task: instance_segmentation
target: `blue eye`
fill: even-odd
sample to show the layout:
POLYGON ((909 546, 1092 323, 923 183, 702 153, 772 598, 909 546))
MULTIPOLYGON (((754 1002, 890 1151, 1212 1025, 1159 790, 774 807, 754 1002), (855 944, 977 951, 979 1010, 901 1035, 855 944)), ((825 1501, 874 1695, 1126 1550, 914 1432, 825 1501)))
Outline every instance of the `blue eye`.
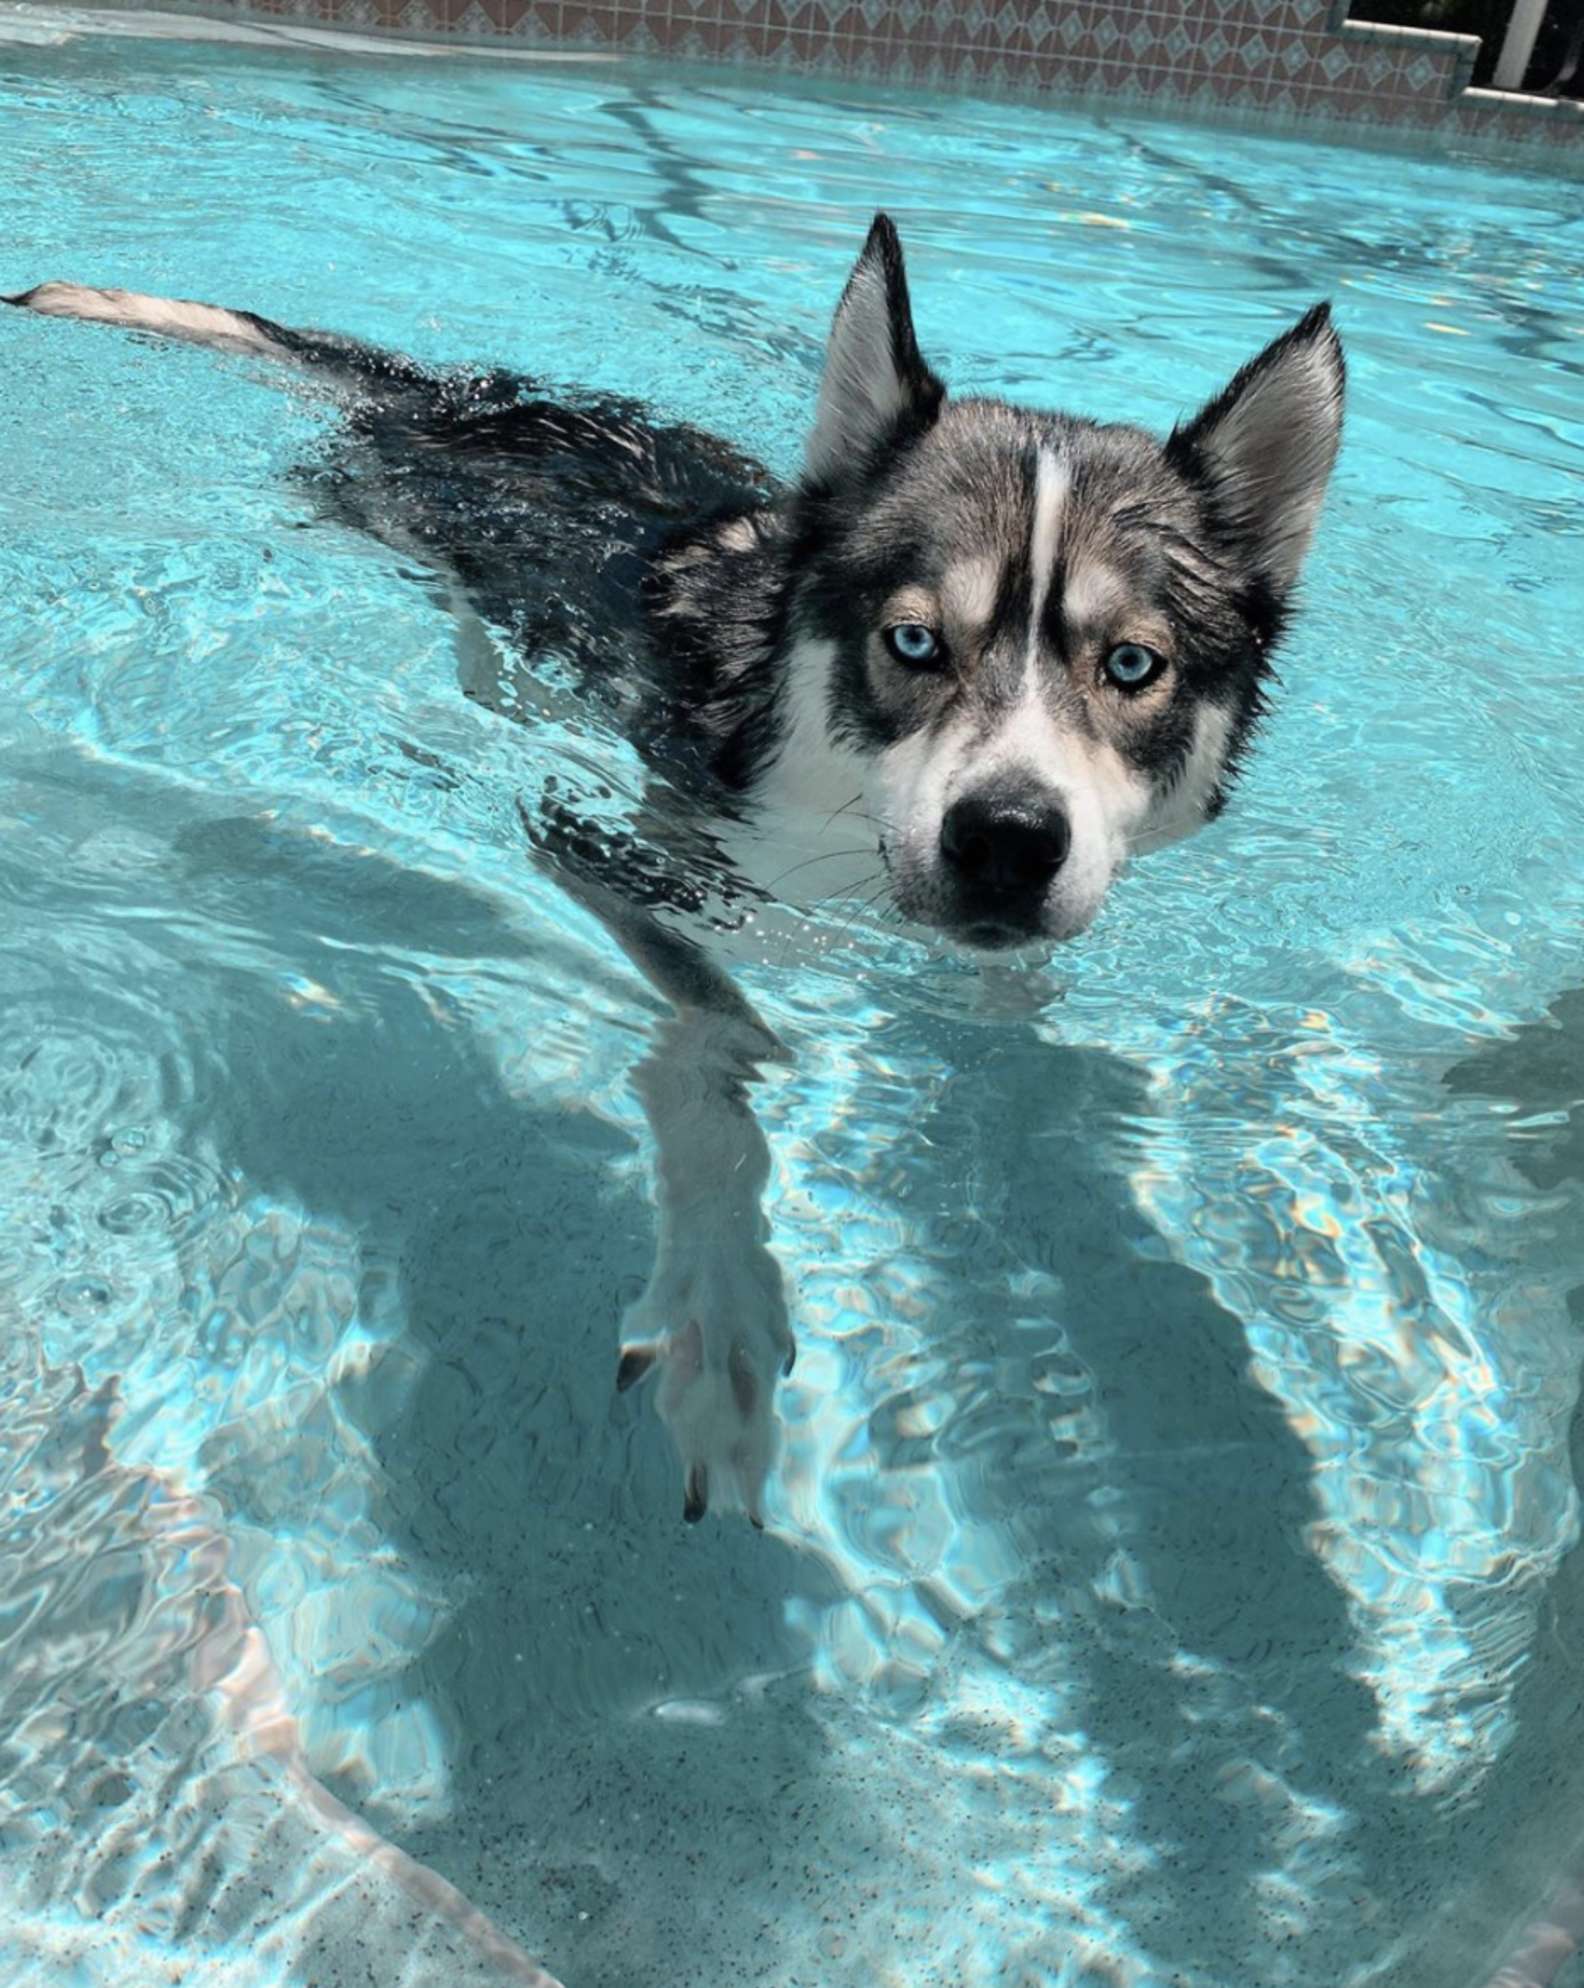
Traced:
POLYGON ((1131 691, 1140 689, 1156 679, 1165 667, 1165 658, 1142 645, 1129 643, 1117 646, 1105 658, 1104 669, 1107 676, 1117 687, 1131 691))
POLYGON ((886 628, 883 632, 884 639, 892 656, 905 666, 916 668, 931 666, 941 658, 941 645, 934 631, 922 624, 904 623, 886 628))

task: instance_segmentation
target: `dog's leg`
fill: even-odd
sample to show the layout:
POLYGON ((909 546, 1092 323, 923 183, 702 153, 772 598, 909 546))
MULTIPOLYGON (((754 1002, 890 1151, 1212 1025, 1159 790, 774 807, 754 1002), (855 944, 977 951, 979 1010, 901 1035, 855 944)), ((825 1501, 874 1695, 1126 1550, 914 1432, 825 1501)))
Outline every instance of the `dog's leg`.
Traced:
POLYGON ((701 1519, 709 1502, 740 1504, 755 1527, 763 1527, 763 1493, 775 1451, 774 1393, 778 1376, 790 1370, 794 1351, 779 1267, 767 1246, 762 1198, 769 1174, 769 1149, 746 1095, 766 1052, 766 1034, 733 1017, 690 1008, 667 1019, 634 1079, 655 1139, 659 1249, 648 1288, 626 1318, 616 1385, 622 1390, 656 1369, 659 1411, 676 1444, 684 1474, 684 1518, 701 1519))
POLYGON ((770 1166, 769 1146, 749 1104, 749 1090, 765 1063, 786 1060, 786 1050, 723 971, 699 949, 599 884, 551 865, 560 884, 602 921, 673 1008, 633 1078, 654 1138, 659 1239, 655 1266, 646 1290, 625 1317, 616 1384, 623 1391, 654 1372, 659 1412, 677 1448, 684 1478, 684 1518, 695 1523, 710 1504, 741 1507, 755 1527, 762 1527, 764 1489, 776 1449, 775 1387, 791 1369, 795 1351, 779 1266, 766 1245, 767 1225, 762 1203, 770 1166))

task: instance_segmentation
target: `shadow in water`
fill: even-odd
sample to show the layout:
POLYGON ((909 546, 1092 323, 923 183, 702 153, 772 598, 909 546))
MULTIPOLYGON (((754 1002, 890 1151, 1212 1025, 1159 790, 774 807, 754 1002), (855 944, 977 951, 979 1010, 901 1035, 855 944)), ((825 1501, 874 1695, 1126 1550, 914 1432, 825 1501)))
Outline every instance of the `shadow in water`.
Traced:
MULTIPOLYGON (((232 1084, 211 1102, 223 1154, 255 1186, 357 1233, 365 1277, 396 1282, 409 1362, 381 1363, 340 1390, 381 1460, 379 1524, 395 1552, 434 1574, 450 1607, 446 1623, 404 1680, 438 1725, 448 1794, 443 1825, 392 1827, 409 1850, 444 1872, 576 1986, 673 1976, 705 1922, 732 1938, 776 1823, 774 1788, 820 1781, 821 1731, 785 1703, 809 1650, 788 1622, 789 1601, 823 1607, 833 1586, 819 1565, 742 1525, 681 1526, 667 1440, 643 1403, 614 1396, 617 1311, 648 1271, 654 1226, 623 1129, 589 1110, 542 1103, 532 1031, 542 1034, 554 936, 523 938, 488 899, 357 853, 239 818, 195 825, 179 839, 183 895, 193 916, 246 920, 319 996, 315 1007, 263 1011, 242 975, 221 1005, 232 1084), (458 971, 493 977, 516 1071, 508 1090, 474 1023, 432 985, 458 971), (719 1855, 725 1807, 759 1799, 762 1813, 736 1816, 740 1861, 719 1855), (432 976, 394 966, 416 948, 436 965, 432 976), (741 1783, 745 1751, 760 1763, 755 1781, 741 1783)), ((258 1473, 211 1445, 211 1483, 244 1521, 257 1499, 258 1473)), ((354 1749, 336 1785, 377 1819, 382 1789, 354 1749)), ((614 985, 640 1013, 653 1005, 624 970, 614 985)), ((564 1091, 571 1021, 549 1074, 564 1091)), ((573 956, 563 964, 589 981, 598 962, 573 956)))
MULTIPOLYGON (((88 811, 165 845, 159 942, 207 1040, 188 1111, 246 1191, 356 1236, 362 1305, 400 1321, 384 1357, 342 1366, 334 1393, 374 1449, 372 1550, 442 1595, 439 1629, 348 1610, 337 1660, 305 1680, 328 1705, 318 1771, 578 1988, 635 1988, 659 1980, 852 1982, 1077 1978, 1074 1967, 1195 1983, 1362 1981, 1360 1953, 1427 1929, 1393 1981, 1440 1988, 1553 1873, 1573 1808, 1580 1556, 1566 1561, 1519 1692, 1518 1736, 1467 1811, 1416 1800, 1372 1742, 1376 1708, 1354 1676, 1348 1607, 1303 1538, 1314 1515, 1310 1451, 1249 1375, 1244 1325, 1166 1250, 1128 1178, 1150 1103, 1140 1074, 1108 1054, 903 1013, 868 1030, 859 1073, 800 1142, 786 1097, 764 1099, 793 1166, 817 1186, 812 1147, 850 1192, 855 1221, 822 1227, 851 1283, 882 1287, 887 1267, 851 1241, 878 1208, 923 1267, 918 1333, 851 1345, 844 1382, 866 1421, 818 1493, 836 1542, 830 1561, 738 1524, 680 1524, 671 1454, 653 1415, 612 1393, 617 1311, 646 1276, 654 1229, 627 1122, 600 1107, 643 1051, 606 1017, 655 1012, 634 978, 491 897, 343 844, 195 802, 173 838, 171 790, 122 770, 73 768, 88 811), (399 1810, 372 1733, 397 1693, 435 1745, 428 1806, 399 1810), (870 1682, 829 1689, 852 1584, 894 1633, 870 1682), (369 1694, 376 1645, 399 1654, 385 1699, 369 1694), (930 1498, 947 1510, 932 1544, 919 1524, 930 1498)), ((210 1485, 244 1539, 318 1529, 329 1608, 360 1547, 307 1429, 286 1419, 278 1464, 261 1470, 249 1431, 222 1425, 204 1449, 210 1485)), ((1574 1084, 1554 1029, 1468 1060, 1451 1087, 1516 1102, 1514 1157, 1550 1190, 1577 1196, 1577 1138, 1558 1101, 1574 1084)), ((1576 1059, 1584 1008, 1568 1007, 1559 1031, 1576 1059)), ((292 1328, 276 1293, 269 1331, 292 1328)))
MULTIPOLYGON (((39 1156, 19 1176, 38 1306, 80 1286, 93 1313, 78 1335, 103 1377, 143 1361, 126 1417, 138 1453, 165 1469, 192 1429, 194 1397, 212 1404, 200 1459, 239 1578, 270 1634, 319 1774, 368 1817, 465 1887, 578 1988, 616 1970, 666 1975, 704 1916, 731 1930, 742 1872, 698 1852, 719 1828, 723 1759, 759 1747, 770 1784, 819 1783, 825 1739, 812 1719, 778 1716, 778 1694, 807 1661, 807 1637, 788 1626, 789 1597, 820 1608, 832 1587, 820 1566, 743 1527, 689 1531, 678 1522, 674 1463, 653 1417, 613 1394, 618 1303, 646 1273, 653 1228, 627 1128, 582 1102, 642 1055, 643 1029, 587 1023, 586 1007, 641 1019, 655 1008, 634 978, 501 900, 262 813, 238 815, 150 774, 64 753, 8 769, 18 831, 0 864, 0 891, 19 943, 0 969, 29 999, 11 1012, 1 1109, 39 1133, 39 1156), (217 1156, 203 1217, 172 1240, 156 1195, 131 1189, 153 1147, 217 1156), (158 1274, 104 1276, 105 1214, 147 1213, 158 1274), (51 1227, 92 1249, 94 1276, 59 1283, 51 1227), (80 1082, 72 1113, 33 1097, 59 1071, 80 1082)), ((173 1937, 192 1953, 228 1934, 203 1899, 249 1889, 247 1829, 210 1844, 181 1841, 153 1890, 196 1889, 173 1937)), ((178 1561, 167 1614, 198 1607, 203 1570, 178 1561)))
MULTIPOLYGON (((878 1056, 950 1073, 917 1136, 921 1163, 888 1167, 932 1289, 927 1347, 870 1416, 880 1482, 835 1485, 849 1531, 876 1552, 909 1535, 911 1484, 926 1467, 946 1474, 963 1557, 1004 1572, 952 1625, 908 1714, 964 1785, 963 1857, 1023 1911, 1017 1961, 1042 1981, 1087 1958, 1099 1977, 1193 1982, 1390 1980, 1421 1988, 1467 1978, 1472 1940, 1492 1941, 1517 1896, 1511 1876, 1558 1827, 1556 1738, 1577 1726, 1577 1693, 1564 1682, 1571 1636, 1532 1654, 1520 1691, 1519 1737, 1467 1803, 1426 1794, 1379 1740, 1379 1709, 1359 1674, 1358 1628, 1306 1532, 1317 1516, 1311 1449, 1250 1376, 1247 1330, 1141 1214, 1126 1177, 1152 1109, 1140 1075, 1115 1058, 1038 1042, 1018 1030, 965 1034, 926 1024, 878 1056), (1472 1887, 1467 1876, 1500 1864, 1502 1880, 1472 1887)), ((891 1553, 896 1583, 944 1620, 937 1575, 912 1577, 906 1548, 891 1553)), ((1577 1554, 1553 1586, 1554 1605, 1571 1613, 1577 1554)), ((1558 1101, 1550 1073, 1535 1102, 1558 1101)))
MULTIPOLYGON (((1024 1689, 1025 1718, 1042 1718, 1047 1775, 1009 1775, 1000 1799, 1022 1805, 1022 1856, 1093 1871, 1086 1935, 1097 1960, 1111 1938, 1162 1977, 1215 1984, 1270 1978, 1285 1944, 1296 1981, 1347 1980, 1359 1954, 1356 1922, 1338 1922, 1335 1851, 1357 1870, 1364 1846, 1327 1840, 1326 1813, 1360 1814, 1392 1796, 1371 1764, 1372 1703, 1346 1667, 1352 1643, 1343 1598, 1303 1541, 1314 1514, 1310 1456, 1275 1404, 1249 1379, 1245 1330, 1196 1273, 1172 1261, 1130 1190, 1126 1166, 1151 1107, 1142 1075, 1118 1059, 1009 1031, 938 1046, 954 1073, 922 1134, 950 1172, 918 1187, 918 1213, 952 1279, 933 1362, 966 1381, 934 1447, 953 1467, 963 1518, 995 1533, 1016 1573, 994 1607, 961 1629, 986 1663, 1024 1689), (1064 1803, 1051 1797, 1067 1775, 1093 1777, 1089 1840, 1061 1843, 1064 1803)), ((1033 1940, 1038 1980, 1055 1980, 1070 1942, 1033 1940)))
MULTIPOLYGON (((1215 1981, 1265 1950, 1257 1884, 1275 1825, 1300 1830, 1302 1803, 1353 1798, 1371 1710, 1341 1665, 1348 1641, 1341 1599, 1298 1542, 1310 1512, 1307 1453, 1245 1376, 1242 1331, 1193 1274, 1165 1260, 1129 1192, 1119 1133, 1146 1107, 1140 1078, 1117 1059, 1032 1038, 891 1023, 872 1047, 902 1073, 948 1067, 954 1076, 922 1125, 848 1101, 867 1142, 893 1148, 896 1210, 934 1265, 930 1365, 946 1374, 954 1406, 931 1451, 965 1522, 1013 1568, 991 1605, 958 1620, 916 1706, 862 1706, 811 1688, 811 1642, 844 1588, 819 1559, 739 1525, 678 1523, 672 1461, 654 1417, 611 1391, 617 1305, 646 1275, 654 1228, 623 1130, 587 1109, 545 1107, 566 1073, 527 1044, 510 1090, 469 1015, 450 1015, 435 986, 490 971, 508 1036, 514 1001, 542 1027, 544 962, 488 899, 247 818, 196 825, 177 844, 191 915, 245 920, 331 1010, 261 1009, 242 980, 224 1001, 223 1067, 247 1076, 214 1101, 220 1149, 255 1186, 357 1232, 365 1275, 394 1279, 415 1368, 386 1396, 381 1367, 341 1390, 379 1452, 383 1535, 443 1584, 450 1613, 403 1683, 437 1724, 445 1761, 446 1817, 400 1828, 404 1846, 455 1881, 577 1988, 631 1988, 656 1978, 775 1980, 812 1963, 829 1982, 867 1980, 888 1953, 925 1982, 940 1923, 976 1924, 959 1897, 973 1829, 1015 1870, 1016 1909, 980 1916, 981 1931, 1054 1979, 1079 1935, 1106 1936, 1215 1981), (998 1778, 1008 1763, 967 1735, 949 1680, 963 1664, 994 1669, 1048 1705, 1053 1772, 998 1778), (1053 1816, 1054 1766, 1065 1757, 1106 1762, 1106 1800, 1053 1816), (1078 1386, 1104 1439, 1071 1441, 1059 1426, 1078 1386), (1088 1874, 1082 1909, 1052 1903, 1073 1870, 1088 1874), (432 975, 392 967, 418 946, 437 965, 432 975), (819 1945, 831 1925, 863 1915, 865 1930, 819 1945), (941 1826, 937 1841, 917 1841, 919 1805, 941 1826), (1046 1391, 1056 1342, 1066 1392, 1046 1391), (869 1897, 878 1868, 903 1895, 869 1897)), ((873 1406, 873 1464, 838 1492, 853 1539, 873 1541, 919 1460, 888 1448, 900 1401, 886 1379, 873 1406)), ((215 1445, 211 1482, 245 1522, 259 1480, 215 1445)), ((378 1769, 346 1759, 339 1790, 380 1817, 378 1769)), ((560 998, 578 1000, 574 960, 560 998)))
MULTIPOLYGON (((1541 1608, 1540 1628, 1516 1687, 1514 1741, 1477 1815, 1458 1818, 1456 1856, 1475 1876, 1454 1901, 1434 1944, 1426 1980, 1467 1982, 1479 1987, 1524 1988, 1578 1988, 1584 1981, 1584 1696, 1584 1549, 1576 1544, 1557 1568, 1541 1608)), ((1584 1348, 1584 1254, 1577 1241, 1584 1204, 1584 995, 1584 989, 1564 992, 1541 1018, 1472 1053, 1447 1073, 1446 1086, 1455 1097, 1491 1100, 1507 1118, 1506 1153, 1513 1170, 1542 1197, 1525 1230, 1535 1275, 1567 1289, 1568 1311, 1584 1348)), ((1584 1485, 1584 1401, 1583 1396, 1572 1418, 1569 1447, 1574 1486, 1584 1485)))

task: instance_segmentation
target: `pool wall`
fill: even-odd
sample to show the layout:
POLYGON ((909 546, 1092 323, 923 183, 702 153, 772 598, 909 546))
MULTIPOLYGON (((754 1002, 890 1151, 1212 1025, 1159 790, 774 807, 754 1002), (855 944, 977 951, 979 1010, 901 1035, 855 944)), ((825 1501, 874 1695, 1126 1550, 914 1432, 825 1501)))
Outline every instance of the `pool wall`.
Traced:
POLYGON ((1248 124, 1346 136, 1425 150, 1454 150, 1584 172, 1584 102, 1470 88, 1479 41, 1474 36, 1394 27, 1348 18, 1348 0, 196 0, 175 6, 216 18, 279 22, 448 43, 732 63, 838 79, 857 78, 984 94, 1043 95, 1248 124))

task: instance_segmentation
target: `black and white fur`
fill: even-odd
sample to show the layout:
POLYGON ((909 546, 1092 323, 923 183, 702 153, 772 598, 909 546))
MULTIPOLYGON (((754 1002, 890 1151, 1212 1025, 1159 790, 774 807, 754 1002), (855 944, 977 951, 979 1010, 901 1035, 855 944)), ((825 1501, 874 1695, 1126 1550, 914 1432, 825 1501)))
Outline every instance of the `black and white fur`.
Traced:
POLYGON ((817 903, 883 882, 898 915, 955 942, 988 951, 1070 940, 1089 926, 1126 858, 1186 836, 1219 813, 1253 727, 1339 442, 1344 362, 1324 304, 1308 312, 1171 437, 978 399, 953 400, 919 353, 896 230, 877 217, 837 309, 806 464, 789 489, 736 449, 693 428, 660 424, 633 403, 546 392, 515 374, 447 375, 329 334, 295 332, 247 313, 51 282, 6 301, 36 312, 115 324, 305 366, 344 396, 341 446, 312 477, 334 513, 432 563, 502 638, 462 687, 506 716, 541 710, 541 665, 621 726, 641 751, 652 779, 643 819, 629 835, 596 823, 570 780, 522 809, 532 841, 666 991, 676 1016, 638 1080, 658 1145, 660 1240, 655 1276, 628 1320, 618 1386, 658 1368, 661 1411, 680 1449, 687 1518, 734 1497, 758 1524, 774 1445, 773 1392, 794 1348, 760 1205, 769 1159, 746 1093, 776 1044, 697 941, 777 898, 817 903))

